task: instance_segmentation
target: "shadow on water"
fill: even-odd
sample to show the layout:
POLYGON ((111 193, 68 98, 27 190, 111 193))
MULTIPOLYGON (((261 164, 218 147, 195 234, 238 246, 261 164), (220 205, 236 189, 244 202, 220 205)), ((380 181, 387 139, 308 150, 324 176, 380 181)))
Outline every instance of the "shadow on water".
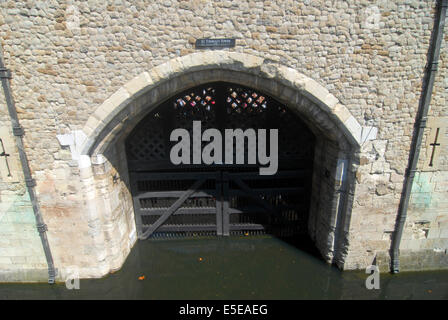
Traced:
POLYGON ((131 252, 122 269, 102 279, 80 280, 80 290, 67 290, 64 284, 51 285, 45 284, 0 284, 0 299, 448 299, 448 272, 436 272, 402 273, 397 275, 381 274, 381 290, 368 290, 365 286, 365 281, 368 275, 363 272, 342 272, 336 268, 328 265, 319 258, 317 251, 308 239, 279 239, 269 236, 252 236, 248 237, 204 238, 139 241, 131 252), (144 276, 144 280, 138 279, 144 276))

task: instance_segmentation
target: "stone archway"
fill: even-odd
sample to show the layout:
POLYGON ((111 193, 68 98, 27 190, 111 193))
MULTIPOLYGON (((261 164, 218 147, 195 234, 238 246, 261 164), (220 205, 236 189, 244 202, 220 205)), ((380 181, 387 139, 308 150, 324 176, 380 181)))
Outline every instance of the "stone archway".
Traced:
POLYGON ((312 124, 324 131, 337 140, 343 139, 347 141, 344 148, 359 147, 362 133, 362 127, 346 107, 339 103, 338 99, 322 86, 312 79, 290 68, 272 63, 267 63, 261 58, 245 54, 221 51, 195 53, 174 59, 141 74, 122 86, 109 98, 95 110, 86 123, 82 130, 87 137, 80 149, 81 154, 92 155, 101 153, 110 142, 120 133, 125 121, 135 125, 135 120, 140 118, 142 114, 147 113, 161 101, 178 92, 203 83, 215 81, 228 81, 247 85, 267 92, 281 101, 286 102, 312 124))
POLYGON ((141 74, 124 85, 94 111, 86 123, 81 133, 83 143, 76 148, 80 153, 81 178, 85 188, 85 196, 87 207, 93 220, 102 221, 95 226, 98 244, 105 256, 99 273, 104 274, 111 270, 120 268, 136 239, 136 233, 124 146, 124 140, 141 119, 168 98, 188 88, 215 81, 224 81, 251 87, 265 92, 297 113, 317 137, 315 155, 311 204, 312 217, 309 221, 310 234, 325 260, 343 266, 348 246, 345 235, 349 227, 354 187, 355 166, 363 129, 347 108, 340 104, 337 98, 315 81, 290 68, 265 61, 261 58, 239 53, 213 51, 196 53, 177 58, 141 74), (116 194, 122 209, 117 211, 107 206, 111 199, 111 194, 116 194))

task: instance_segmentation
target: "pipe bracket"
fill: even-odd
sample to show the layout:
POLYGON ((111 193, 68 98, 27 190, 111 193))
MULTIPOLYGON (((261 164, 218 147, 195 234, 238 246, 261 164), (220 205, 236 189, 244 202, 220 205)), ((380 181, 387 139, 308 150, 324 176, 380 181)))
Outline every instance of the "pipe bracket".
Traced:
POLYGON ((47 225, 43 223, 41 224, 37 224, 36 226, 39 233, 46 233, 44 232, 48 231, 47 225))
POLYGON ((7 79, 12 79, 12 74, 10 70, 6 68, 0 68, 0 79, 6 78, 7 79))
POLYGON ((13 135, 16 136, 22 136, 24 135, 24 131, 23 127, 19 125, 20 126, 17 126, 13 127, 13 135))
POLYGON ((31 178, 27 178, 29 179, 25 179, 25 180, 27 187, 31 187, 31 188, 35 186, 36 186, 36 182, 35 179, 31 178))

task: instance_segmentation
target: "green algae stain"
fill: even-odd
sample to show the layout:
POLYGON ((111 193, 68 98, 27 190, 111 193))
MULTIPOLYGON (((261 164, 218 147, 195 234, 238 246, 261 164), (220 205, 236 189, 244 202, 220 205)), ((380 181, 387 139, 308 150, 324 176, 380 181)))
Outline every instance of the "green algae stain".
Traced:
POLYGON ((413 181, 410 201, 410 205, 415 208, 428 209, 434 207, 433 200, 433 195, 434 185, 431 181, 432 172, 417 172, 413 181))
POLYGON ((35 218, 28 192, 24 192, 24 194, 20 194, 2 195, 2 201, 0 204, 0 239, 4 240, 0 246, 0 258, 2 253, 9 257, 26 257, 31 261, 40 261, 45 262, 45 258, 42 246, 36 226, 35 218))

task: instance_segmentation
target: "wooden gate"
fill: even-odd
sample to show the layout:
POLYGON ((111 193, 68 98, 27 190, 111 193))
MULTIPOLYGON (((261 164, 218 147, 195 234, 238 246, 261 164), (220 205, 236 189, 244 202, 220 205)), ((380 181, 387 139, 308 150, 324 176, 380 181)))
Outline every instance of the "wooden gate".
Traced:
POLYGON ((306 221, 307 211, 305 186, 299 182, 309 180, 309 172, 303 170, 278 172, 275 176, 261 176, 256 172, 232 172, 222 171, 175 173, 171 172, 157 173, 132 173, 134 204, 140 240, 153 236, 191 236, 199 234, 204 235, 218 235, 268 233, 280 236, 290 236, 306 232, 306 221))
MULTIPOLYGON (((213 83, 185 91, 157 108, 141 121, 128 137, 126 147, 138 234, 140 239, 177 236, 251 234, 266 233, 282 236, 289 236, 306 233, 313 158, 314 136, 296 115, 273 99, 252 89, 225 83, 213 83), (171 131, 176 128, 184 128, 192 132, 192 123, 196 120, 201 120, 203 129, 216 128, 222 132, 227 128, 279 129, 279 170, 274 176, 259 175, 258 165, 173 165, 168 157, 173 144, 169 139, 171 131)), ((247 160, 247 146, 243 151, 247 160)))

